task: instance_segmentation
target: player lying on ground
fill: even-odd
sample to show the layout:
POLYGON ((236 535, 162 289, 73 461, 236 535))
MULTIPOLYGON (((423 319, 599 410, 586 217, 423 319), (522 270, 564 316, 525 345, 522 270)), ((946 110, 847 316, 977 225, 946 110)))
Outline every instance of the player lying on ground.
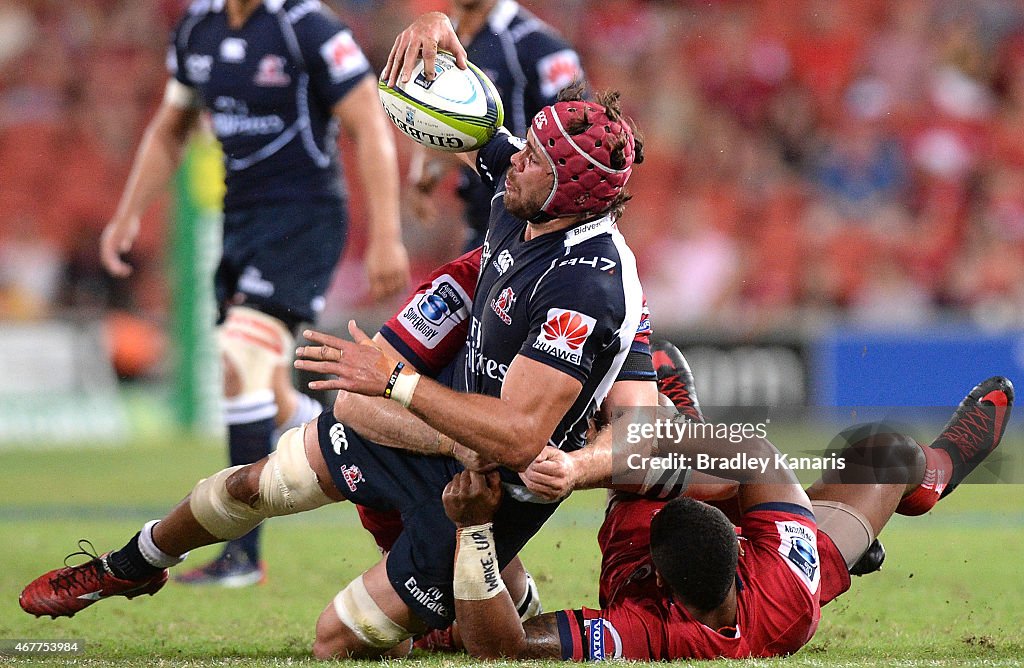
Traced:
MULTIPOLYGON (((809 641, 817 627, 821 607, 850 588, 849 572, 901 503, 918 511, 950 493, 999 443, 1013 403, 1013 387, 1007 379, 996 377, 982 382, 969 393, 937 439, 927 448, 904 436, 871 428, 850 429, 844 436, 851 443, 841 453, 851 464, 845 472, 830 472, 805 493, 789 470, 774 467, 739 481, 738 500, 742 515, 737 529, 720 510, 686 497, 664 503, 613 493, 602 530, 601 610, 567 610, 538 616, 523 624, 515 613, 499 575, 492 569, 493 534, 490 519, 502 492, 494 476, 463 472, 446 487, 443 498, 447 514, 459 528, 454 580, 456 614, 464 644, 472 655, 482 657, 655 660, 766 657, 793 653, 809 641), (949 485, 928 485, 936 471, 946 472, 949 485)), ((775 449, 763 439, 756 455, 774 456, 775 449)))

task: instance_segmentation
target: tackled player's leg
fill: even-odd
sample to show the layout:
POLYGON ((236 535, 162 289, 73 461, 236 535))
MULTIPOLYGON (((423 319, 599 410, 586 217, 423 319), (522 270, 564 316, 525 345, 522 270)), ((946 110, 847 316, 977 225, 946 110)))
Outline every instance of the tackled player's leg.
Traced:
POLYGON ((325 464, 316 435, 316 423, 311 423, 302 428, 293 429, 282 436, 275 452, 254 464, 228 468, 197 483, 190 494, 161 520, 147 523, 123 548, 100 555, 86 553, 92 559, 81 565, 55 569, 37 578, 23 590, 18 602, 25 611, 36 616, 71 616, 99 600, 115 596, 134 597, 144 593, 152 595, 166 583, 167 569, 183 561, 189 550, 244 535, 266 518, 302 512, 345 499, 334 485, 325 464))
POLYGON ((931 509, 939 499, 946 496, 998 446, 1009 418, 1014 396, 1013 385, 1006 378, 994 377, 984 381, 971 390, 937 438, 928 447, 879 423, 856 426, 839 434, 833 447, 846 462, 844 470, 830 470, 807 490, 813 506, 819 532, 832 542, 845 563, 845 568, 835 568, 835 578, 823 578, 822 605, 828 602, 849 588, 849 573, 858 575, 878 570, 885 554, 876 537, 893 514, 918 515, 931 509))

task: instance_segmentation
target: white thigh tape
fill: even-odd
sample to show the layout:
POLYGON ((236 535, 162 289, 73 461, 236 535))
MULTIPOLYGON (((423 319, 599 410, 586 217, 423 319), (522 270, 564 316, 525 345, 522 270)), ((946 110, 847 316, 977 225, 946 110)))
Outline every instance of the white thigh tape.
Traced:
POLYGON ((380 608, 370 595, 365 586, 362 574, 335 596, 333 603, 335 611, 340 621, 347 627, 366 645, 373 648, 390 649, 413 634, 390 619, 380 608))

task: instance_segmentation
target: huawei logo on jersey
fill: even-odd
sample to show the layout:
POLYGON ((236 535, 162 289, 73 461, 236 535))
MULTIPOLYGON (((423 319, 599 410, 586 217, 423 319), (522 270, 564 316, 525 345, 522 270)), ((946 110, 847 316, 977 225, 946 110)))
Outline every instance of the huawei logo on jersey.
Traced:
MULTIPOLYGON (((550 342, 563 342, 570 350, 576 350, 584 343, 590 332, 590 327, 583 321, 584 315, 573 311, 564 311, 549 319, 543 327, 543 337, 550 342)), ((549 318, 551 314, 549 310, 549 318)))
POLYGON ((539 60, 537 65, 538 81, 543 96, 547 98, 556 96, 558 92, 578 79, 582 78, 581 66, 578 55, 572 49, 566 49, 551 54, 539 60))
POLYGON ((365 71, 369 66, 367 59, 355 41, 349 30, 343 30, 327 41, 320 48, 320 54, 327 67, 331 80, 335 83, 339 83, 365 71))
POLYGON ((557 358, 575 364, 579 364, 582 358, 581 349, 597 323, 595 319, 585 314, 571 310, 553 308, 548 310, 548 319, 542 327, 540 335, 534 343, 533 347, 557 358))

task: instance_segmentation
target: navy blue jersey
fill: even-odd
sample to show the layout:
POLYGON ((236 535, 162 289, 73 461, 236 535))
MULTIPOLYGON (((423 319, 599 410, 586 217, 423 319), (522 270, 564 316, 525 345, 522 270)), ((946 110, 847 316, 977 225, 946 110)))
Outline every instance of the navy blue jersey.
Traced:
MULTIPOLYGON (((583 446, 589 419, 611 387, 632 345, 640 324, 643 300, 634 257, 609 216, 523 241, 526 222, 514 217, 504 207, 502 186, 493 196, 490 224, 483 249, 479 279, 475 291, 466 346, 462 352, 462 372, 455 373, 454 389, 499 397, 508 367, 519 354, 564 372, 583 383, 581 392, 552 435, 549 444, 569 451, 583 446)), ((503 184, 510 157, 523 143, 502 131, 478 152, 478 167, 487 185, 503 184)))
POLYGON ((225 154, 226 188, 225 211, 269 203, 342 200, 344 195, 337 152, 337 124, 331 108, 371 71, 368 62, 346 26, 314 0, 265 0, 238 31, 229 28, 223 0, 196 0, 173 32, 167 65, 173 77, 196 91, 212 115, 213 127, 225 154))
MULTIPOLYGON (((575 80, 583 78, 579 56, 554 29, 511 0, 499 0, 490 14, 485 25, 466 46, 468 59, 483 71, 495 85, 503 102, 505 114, 505 127, 515 136, 524 137, 534 115, 544 107, 554 103, 559 92, 575 80)), ((467 202, 467 221, 473 229, 482 230, 487 226, 490 192, 483 186, 471 169, 467 168, 462 173, 458 192, 467 202)))

